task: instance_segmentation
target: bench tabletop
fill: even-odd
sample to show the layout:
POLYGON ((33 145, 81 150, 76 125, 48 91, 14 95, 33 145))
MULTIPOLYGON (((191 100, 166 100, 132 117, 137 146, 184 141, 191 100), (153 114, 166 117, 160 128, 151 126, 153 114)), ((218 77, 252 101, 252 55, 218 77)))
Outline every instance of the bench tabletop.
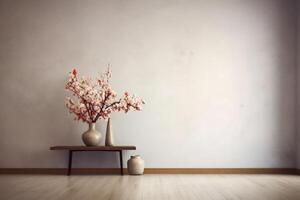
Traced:
POLYGON ((112 151, 129 150, 136 150, 136 147, 134 146, 54 146, 50 147, 50 150, 64 150, 81 151, 112 151))

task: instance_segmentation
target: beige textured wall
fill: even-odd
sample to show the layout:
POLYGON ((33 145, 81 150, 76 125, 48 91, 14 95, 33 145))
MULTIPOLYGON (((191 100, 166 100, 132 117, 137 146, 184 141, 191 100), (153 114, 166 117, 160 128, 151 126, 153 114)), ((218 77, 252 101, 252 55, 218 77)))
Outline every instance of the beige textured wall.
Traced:
MULTIPOLYGON (((111 62, 113 73, 112 83, 118 92, 126 90, 137 93, 145 99, 147 103, 142 113, 115 114, 112 120, 117 144, 135 144, 139 150, 127 154, 126 158, 132 153, 143 155, 148 167, 295 167, 296 158, 296 130, 295 111, 296 103, 295 6, 295 1, 279 0, 226 0, 150 1, 132 0, 126 1, 72 0, 52 0, 6 1, 0 0, 0 132, 0 167, 66 167, 66 154, 62 152, 49 152, 49 146, 63 144, 70 145, 81 144, 80 135, 87 128, 84 124, 73 122, 64 105, 65 92, 64 84, 68 71, 76 66, 81 74, 93 76, 104 70, 107 64, 111 62)), ((76 167, 89 167, 94 166, 115 167, 118 158, 103 154, 90 153, 89 155, 80 154, 74 161, 76 167)), ((104 131, 103 124, 99 123, 99 130, 104 131)))

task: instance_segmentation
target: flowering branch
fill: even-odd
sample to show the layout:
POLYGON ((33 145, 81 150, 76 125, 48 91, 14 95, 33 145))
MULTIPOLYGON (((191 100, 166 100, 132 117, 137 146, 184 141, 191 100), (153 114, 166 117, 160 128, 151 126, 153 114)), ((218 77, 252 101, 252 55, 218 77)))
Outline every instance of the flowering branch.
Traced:
POLYGON ((77 102, 68 96, 66 100, 66 105, 70 113, 75 113, 75 120, 81 120, 88 123, 94 123, 100 119, 105 119, 109 118, 112 112, 118 112, 123 111, 126 113, 130 110, 136 111, 140 111, 142 108, 142 104, 144 104, 144 101, 134 95, 130 96, 126 91, 122 98, 117 98, 117 94, 114 92, 109 84, 109 80, 111 76, 111 72, 109 69, 103 74, 94 82, 89 78, 82 77, 80 78, 77 77, 77 72, 74 68, 70 74, 66 84, 65 89, 73 93, 73 96, 77 98, 77 102))

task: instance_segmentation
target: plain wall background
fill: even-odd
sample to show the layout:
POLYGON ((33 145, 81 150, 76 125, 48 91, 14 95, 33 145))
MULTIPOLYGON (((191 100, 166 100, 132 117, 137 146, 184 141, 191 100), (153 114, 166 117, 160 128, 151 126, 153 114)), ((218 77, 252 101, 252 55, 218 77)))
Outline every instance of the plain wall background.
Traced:
MULTIPOLYGON (((87 125, 73 121, 64 105, 65 96, 64 85, 68 72, 74 67, 78 68, 80 75, 96 76, 100 72, 104 71, 107 64, 111 63, 113 72, 112 83, 116 91, 120 93, 126 90, 145 98, 146 104, 142 112, 123 114, 113 114, 112 121, 116 144, 132 144, 137 146, 137 152, 127 152, 125 159, 132 154, 139 154, 146 160, 146 167, 294 167, 296 163, 296 26, 296 1, 278 0, 234 0, 144 1, 133 0, 127 1, 65 0, 6 1, 0 0, 0 103, 1 107, 0 116, 1 137, 0 144, 0 167, 67 167, 67 156, 66 152, 48 151, 51 145, 81 145, 81 133, 87 129, 87 125)), ((109 154, 82 154, 74 158, 75 167, 117 167, 117 155, 111 158, 109 154)), ((104 133, 105 122, 100 122, 97 127, 104 133)))

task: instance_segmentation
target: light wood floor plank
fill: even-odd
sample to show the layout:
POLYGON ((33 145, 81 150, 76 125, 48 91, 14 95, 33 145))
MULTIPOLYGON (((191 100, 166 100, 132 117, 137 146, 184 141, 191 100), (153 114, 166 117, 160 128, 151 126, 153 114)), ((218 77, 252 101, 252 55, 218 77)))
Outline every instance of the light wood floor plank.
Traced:
POLYGON ((290 175, 219 175, 165 174, 134 176, 104 175, 74 175, 69 177, 62 175, 0 175, 0 199, 3 200, 51 200, 63 200, 67 199, 78 200, 255 200, 300 200, 300 176, 290 175))

